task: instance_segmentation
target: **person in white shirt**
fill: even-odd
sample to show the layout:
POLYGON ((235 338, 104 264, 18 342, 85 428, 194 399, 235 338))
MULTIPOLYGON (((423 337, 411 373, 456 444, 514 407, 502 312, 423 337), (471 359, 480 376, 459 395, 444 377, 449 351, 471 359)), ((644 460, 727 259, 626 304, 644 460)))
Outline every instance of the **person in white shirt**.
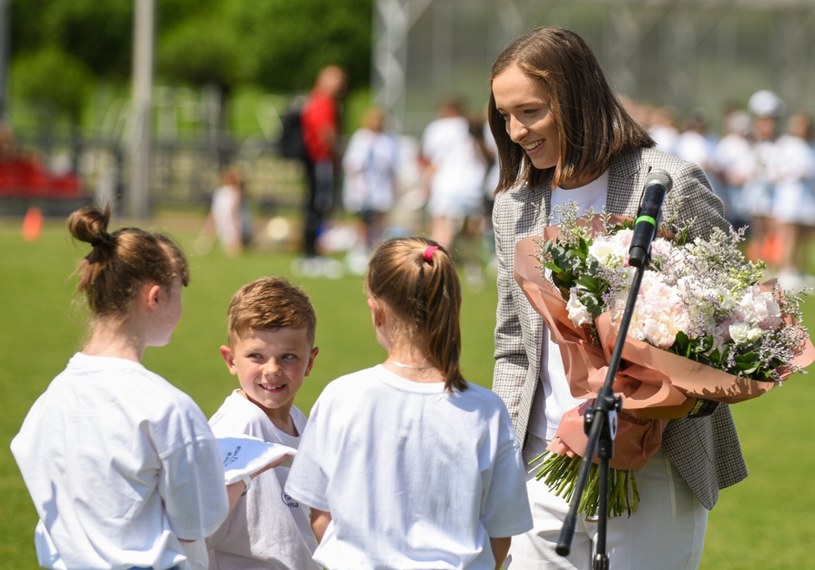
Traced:
POLYGON ((776 182, 772 208, 773 217, 776 221, 780 245, 779 266, 779 280, 783 286, 794 289, 806 286, 808 280, 806 272, 809 250, 807 243, 815 223, 815 152, 812 145, 812 118, 807 114, 800 111, 789 116, 787 124, 787 132, 778 138, 775 144, 775 160, 774 171, 776 182))
POLYGON ((210 211, 195 244, 197 252, 203 254, 208 252, 212 244, 212 239, 217 239, 226 254, 233 257, 241 255, 246 247, 250 245, 253 237, 252 217, 250 207, 246 197, 244 175, 238 166, 233 165, 226 168, 222 176, 222 184, 213 192, 210 211))
MULTIPOLYGON (((305 378, 309 375, 318 352, 315 346, 316 316, 307 294, 283 278, 263 277, 246 284, 233 296, 228 311, 228 344, 220 347, 220 351, 230 373, 237 376, 240 387, 231 393, 209 421, 213 431, 219 438, 246 435, 297 449, 307 417, 292 403, 305 378)), ((317 543, 311 529, 308 508, 284 493, 289 468, 282 465, 256 478, 224 523, 208 540, 210 570, 257 570, 261 569, 320 570, 311 558, 317 543)))
POLYGON ((363 115, 361 127, 354 132, 350 139, 342 160, 344 178, 343 203, 346 211, 358 217, 358 237, 348 256, 347 262, 353 273, 360 275, 364 272, 369 256, 385 235, 388 214, 394 207, 397 193, 400 147, 398 138, 386 130, 386 115, 383 109, 371 106, 363 115))
POLYGON ((459 318, 462 292, 454 264, 446 250, 431 240, 416 237, 390 239, 379 246, 369 264, 365 287, 378 342, 388 353, 384 363, 336 379, 325 388, 314 406, 287 481, 286 493, 312 508, 312 526, 320 543, 313 558, 325 568, 361 570, 379 568, 502 569, 512 536, 530 530, 532 522, 525 489, 525 471, 508 412, 498 396, 483 387, 465 382, 460 369, 461 338, 459 318))
POLYGON ((182 312, 182 288, 189 283, 189 269, 183 253, 168 237, 134 228, 123 228, 108 234, 109 212, 86 207, 71 214, 67 223, 74 238, 91 244, 92 251, 80 261, 78 291, 86 296, 92 316, 89 339, 31 408, 10 446, 39 516, 34 538, 39 565, 51 569, 122 570, 133 568, 169 569, 206 568, 206 551, 203 539, 217 529, 227 514, 229 504, 245 489, 244 481, 226 488, 219 448, 203 413, 190 397, 140 364, 147 346, 166 346, 182 312))
POLYGON ((480 237, 484 207, 484 197, 483 186, 487 175, 488 163, 481 141, 483 122, 473 122, 465 115, 463 101, 454 97, 441 102, 437 117, 426 126, 422 134, 419 161, 422 168, 428 196, 427 209, 431 225, 430 230, 432 238, 447 248, 452 248, 456 239, 461 238, 480 237))

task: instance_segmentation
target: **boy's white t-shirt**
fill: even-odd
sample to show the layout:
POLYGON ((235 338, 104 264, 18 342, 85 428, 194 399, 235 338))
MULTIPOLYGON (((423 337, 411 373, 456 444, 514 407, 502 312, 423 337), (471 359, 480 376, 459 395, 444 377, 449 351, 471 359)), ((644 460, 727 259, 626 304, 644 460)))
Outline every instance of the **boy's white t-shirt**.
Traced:
MULTIPOLYGON (((531 411, 528 432, 548 442, 554 438, 563 414, 581 404, 583 400, 577 399, 572 396, 565 373, 559 346, 551 338, 548 328, 544 327, 544 336, 539 379, 540 385, 531 411)), ((608 182, 608 171, 584 187, 569 189, 555 188, 552 193, 549 225, 558 225, 558 208, 570 202, 576 204, 579 215, 592 210, 598 214, 604 211, 606 201, 608 182)))
MULTIPOLYGON (((268 568, 276 569, 319 570, 311 558, 317 543, 311 528, 308 508, 285 494, 284 487, 289 471, 288 466, 278 466, 255 477, 246 495, 242 497, 221 527, 208 540, 210 570, 230 570, 268 568)), ((296 449, 302 437, 289 435, 276 427, 261 408, 242 396, 236 389, 226 399, 210 420, 210 426, 217 437, 249 435, 271 443, 279 443, 296 449)), ((294 405, 290 411, 297 433, 302 434, 306 424, 306 416, 294 405)))
POLYGON ((10 446, 40 518, 35 534, 35 543, 39 564, 45 568, 124 569, 135 567, 169 568, 177 564, 188 568, 186 549, 178 539, 201 540, 216 530, 226 516, 228 507, 223 468, 217 443, 201 410, 190 397, 138 363, 120 358, 93 356, 77 353, 33 405, 10 446))
POLYGON ((493 392, 472 383, 463 392, 447 393, 442 383, 418 383, 404 379, 380 365, 338 378, 326 387, 313 408, 285 489, 293 497, 317 509, 331 512, 332 520, 313 558, 328 569, 408 568, 441 570, 454 568, 495 569, 489 538, 507 537, 523 533, 533 527, 524 483, 526 474, 510 418, 502 401, 493 392))

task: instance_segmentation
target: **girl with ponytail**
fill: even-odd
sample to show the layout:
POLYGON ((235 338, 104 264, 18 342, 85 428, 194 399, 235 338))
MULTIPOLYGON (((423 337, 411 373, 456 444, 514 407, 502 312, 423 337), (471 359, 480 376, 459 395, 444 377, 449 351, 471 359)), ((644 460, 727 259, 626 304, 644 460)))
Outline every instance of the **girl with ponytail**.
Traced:
POLYGON ((443 247, 422 237, 390 239, 379 246, 370 262, 364 287, 377 340, 388 354, 381 364, 336 379, 325 388, 314 407, 287 481, 286 493, 311 507, 313 528, 320 543, 313 558, 325 568, 501 568, 512 537, 531 528, 531 518, 524 487, 525 473, 508 413, 499 397, 483 387, 465 382, 460 366, 461 344, 460 326, 461 290, 454 262, 443 247))

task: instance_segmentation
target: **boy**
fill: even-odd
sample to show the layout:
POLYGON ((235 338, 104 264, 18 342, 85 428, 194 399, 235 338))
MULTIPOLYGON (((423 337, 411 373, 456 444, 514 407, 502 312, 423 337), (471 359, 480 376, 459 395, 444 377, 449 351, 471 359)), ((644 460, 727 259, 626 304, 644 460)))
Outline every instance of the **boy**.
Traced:
MULTIPOLYGON (((311 370, 319 349, 314 347, 316 316, 309 299, 301 289, 282 278, 263 277, 246 284, 234 295, 228 310, 228 346, 221 346, 220 351, 229 371, 238 378, 240 388, 231 393, 210 420, 210 425, 217 438, 244 434, 297 449, 307 418, 293 403, 296 393, 311 370)), ((210 570, 228 570, 266 568, 303 570, 320 568, 310 559, 317 544, 311 529, 308 508, 283 493, 289 466, 280 466, 255 478, 233 511, 215 534, 208 539, 210 570)))

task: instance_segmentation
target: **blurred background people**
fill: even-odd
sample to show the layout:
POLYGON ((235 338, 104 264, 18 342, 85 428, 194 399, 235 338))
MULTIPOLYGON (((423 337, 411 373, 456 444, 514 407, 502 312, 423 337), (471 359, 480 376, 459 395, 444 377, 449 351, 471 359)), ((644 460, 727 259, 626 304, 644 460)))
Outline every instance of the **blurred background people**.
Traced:
POLYGON ((712 155, 709 161, 713 188, 722 200, 725 208, 725 216, 736 229, 748 225, 749 219, 741 194, 751 167, 750 116, 745 110, 736 108, 729 111, 725 114, 723 122, 724 134, 713 146, 712 155))
POLYGON ((806 273, 807 251, 805 238, 810 237, 815 223, 815 155, 812 144, 812 118, 808 114, 799 112, 793 114, 788 118, 786 132, 776 141, 775 190, 772 205, 772 214, 777 232, 779 281, 787 288, 799 288, 807 285, 809 280, 806 273))
POLYGON ((742 204, 750 221, 750 237, 748 245, 748 252, 751 258, 764 260, 773 271, 777 270, 778 254, 777 234, 772 212, 775 190, 775 168, 780 158, 777 153, 776 141, 779 134, 779 122, 782 111, 783 102, 774 92, 767 90, 759 90, 749 98, 748 107, 753 117, 752 130, 752 141, 749 170, 742 195, 742 204))
POLYGON ((358 236, 347 257, 347 263, 352 273, 362 275, 366 269, 370 254, 382 239, 385 232, 388 214, 395 204, 400 156, 399 142, 396 136, 386 131, 386 114, 382 108, 372 107, 365 111, 359 128, 353 133, 345 150, 342 163, 344 176, 343 203, 345 210, 358 218, 358 236))
POLYGON ((231 256, 238 256, 250 245, 253 237, 253 225, 250 206, 245 194, 245 181, 241 169, 234 165, 226 168, 222 175, 222 184, 213 192, 210 211, 196 243, 196 251, 200 254, 208 252, 211 247, 213 238, 217 239, 226 253, 231 256))
POLYGON ((457 97, 451 97, 440 101, 437 118, 426 125, 421 138, 419 158, 428 198, 426 208, 430 221, 430 237, 448 249, 461 262, 470 281, 480 279, 480 251, 484 209, 484 186, 489 164, 489 153, 484 140, 483 121, 471 121, 465 113, 463 101, 457 97))
POLYGON ((305 150, 304 164, 307 184, 307 194, 305 202, 303 225, 302 259, 299 268, 302 274, 313 275, 334 271, 333 260, 319 258, 318 239, 333 208, 340 151, 339 147, 341 116, 341 99, 346 89, 346 75, 343 69, 335 65, 329 65, 319 71, 314 85, 305 102, 301 117, 305 150))

